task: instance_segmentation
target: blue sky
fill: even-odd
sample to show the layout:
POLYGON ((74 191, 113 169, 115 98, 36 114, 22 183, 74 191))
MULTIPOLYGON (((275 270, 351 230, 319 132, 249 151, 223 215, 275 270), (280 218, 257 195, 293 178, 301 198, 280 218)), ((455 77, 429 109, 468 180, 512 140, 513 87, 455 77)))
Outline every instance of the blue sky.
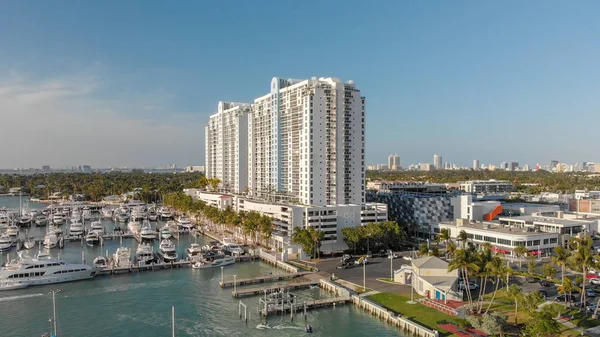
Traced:
POLYGON ((203 125, 219 101, 248 101, 267 92, 272 76, 299 78, 331 76, 354 81, 367 98, 367 161, 384 163, 389 153, 399 153, 403 164, 430 161, 435 151, 453 163, 468 165, 474 158, 483 163, 510 161, 533 164, 559 160, 567 162, 599 160, 595 141, 599 122, 599 27, 597 2, 521 1, 488 2, 476 1, 427 2, 423 1, 195 1, 171 2, 153 1, 13 1, 0 4, 0 113, 8 127, 2 129, 3 139, 13 139, 15 145, 4 149, 0 167, 85 164, 96 166, 176 164, 180 165, 203 163, 203 125))

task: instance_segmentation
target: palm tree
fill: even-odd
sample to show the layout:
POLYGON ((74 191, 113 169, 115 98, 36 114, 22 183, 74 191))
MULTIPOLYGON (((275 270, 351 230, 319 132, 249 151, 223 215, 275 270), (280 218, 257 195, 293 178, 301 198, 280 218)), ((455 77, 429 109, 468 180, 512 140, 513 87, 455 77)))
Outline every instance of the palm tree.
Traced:
POLYGON ((429 253, 429 248, 427 244, 425 243, 424 243, 419 246, 419 248, 418 253, 420 257, 423 257, 428 255, 429 253))
POLYGON ((447 257, 450 256, 454 256, 455 252, 456 252, 457 248, 456 244, 452 241, 450 241, 446 249, 447 257))
POLYGON ((454 258, 448 265, 448 271, 460 270, 465 277, 464 288, 467 293, 467 298, 469 302, 469 306, 471 311, 473 310, 473 303, 471 293, 469 287, 469 274, 478 272, 479 266, 475 263, 475 259, 473 255, 467 250, 461 249, 457 250, 454 258))
POLYGON ((449 229, 447 228, 442 228, 440 231, 440 232, 437 237, 439 240, 444 242, 447 249, 449 241, 451 241, 451 234, 449 229))
POLYGON ((585 300, 586 295, 585 284, 585 278, 587 274, 587 270, 596 266, 596 263, 593 261, 600 259, 600 258, 594 256, 591 251, 592 243, 592 239, 588 236, 577 240, 577 249, 573 253, 571 257, 571 261, 573 265, 577 266, 581 266, 583 274, 584 280, 581 295, 581 307, 583 307, 585 300))
POLYGON ((552 257, 552 262, 556 264, 557 266, 561 268, 561 280, 564 280, 564 276, 567 262, 568 262, 569 254, 566 249, 565 250, 562 246, 558 246, 554 248, 554 251, 556 255, 552 257))
POLYGON ((510 285, 507 293, 509 297, 509 298, 513 300, 515 305, 515 325, 519 324, 518 323, 518 318, 517 320, 518 312, 518 303, 522 300, 523 296, 522 289, 519 287, 515 285, 510 285))
POLYGON ((480 281, 480 285, 478 297, 477 309, 480 314, 482 309, 485 291, 485 286, 489 273, 487 265, 492 259, 491 244, 487 242, 481 246, 481 250, 475 255, 475 261, 478 266, 480 281))
POLYGON ((523 269, 522 268, 522 257, 526 255, 528 253, 528 249, 522 244, 520 244, 515 247, 514 252, 517 256, 519 259, 519 270, 523 269))
POLYGON ((466 243, 468 239, 468 234, 463 230, 462 230, 459 232, 458 239, 461 243, 462 248, 465 249, 466 243))
POLYGON ((563 277, 561 285, 557 287, 558 293, 559 294, 564 294, 565 296, 565 309, 568 305, 567 296, 566 297, 567 293, 569 296, 568 297, 570 298, 573 291, 579 290, 579 289, 574 283, 573 285, 572 279, 567 277, 563 277))
POLYGON ((496 255, 487 263, 485 267, 491 275, 494 275, 496 279, 495 282, 496 283, 492 298, 486 310, 486 314, 489 310, 494 300, 500 284, 502 276, 505 272, 505 267, 503 261, 500 256, 496 255))

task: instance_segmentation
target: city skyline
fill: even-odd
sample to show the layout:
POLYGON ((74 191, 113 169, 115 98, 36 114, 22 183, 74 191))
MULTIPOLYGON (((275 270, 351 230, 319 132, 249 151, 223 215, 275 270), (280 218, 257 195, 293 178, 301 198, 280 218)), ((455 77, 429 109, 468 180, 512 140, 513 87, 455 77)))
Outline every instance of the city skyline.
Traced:
POLYGON ((356 7, 344 2, 345 11, 340 11, 338 2, 314 3, 321 10, 314 12, 311 5, 291 3, 277 9, 267 2, 239 3, 235 5, 190 3, 166 9, 162 4, 71 3, 58 1, 51 4, 19 2, 6 3, 0 15, 0 29, 11 33, 0 36, 0 100, 5 126, 0 134, 16 144, 3 149, 3 167, 69 166, 84 163, 97 167, 120 166, 151 166, 169 161, 180 166, 203 164, 204 135, 201 128, 219 100, 249 102, 269 88, 264 84, 275 75, 284 78, 335 77, 358 82, 367 100, 366 141, 366 162, 384 162, 390 153, 399 153, 404 163, 428 162, 435 151, 466 167, 475 157, 483 163, 510 161, 534 164, 556 159, 569 163, 596 160, 594 146, 573 146, 569 133, 577 133, 577 142, 592 144, 598 119, 596 94, 600 69, 595 62, 600 51, 592 42, 600 25, 594 15, 598 3, 588 1, 586 6, 570 6, 562 2, 526 3, 384 3, 358 3, 356 7), (323 34, 322 24, 305 24, 308 16, 313 22, 346 27, 323 34), (226 13, 232 24, 215 31, 222 23, 222 13, 226 13), (81 20, 82 13, 95 12, 88 20, 81 20), (287 28, 274 31, 276 24, 287 28))

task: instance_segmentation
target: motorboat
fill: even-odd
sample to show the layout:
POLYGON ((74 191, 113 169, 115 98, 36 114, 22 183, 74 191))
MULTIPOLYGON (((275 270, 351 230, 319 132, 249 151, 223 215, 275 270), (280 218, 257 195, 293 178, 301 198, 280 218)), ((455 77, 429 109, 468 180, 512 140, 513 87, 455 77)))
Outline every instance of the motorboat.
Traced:
POLYGON ((149 240, 153 240, 157 238, 157 233, 156 231, 152 229, 150 222, 148 220, 144 220, 141 229, 140 235, 142 239, 149 240))
POLYGON ((18 219, 18 221, 17 221, 20 226, 30 226, 32 221, 32 217, 28 214, 23 213, 18 219))
POLYGON ((141 229, 141 224, 139 221, 135 221, 133 217, 132 217, 127 226, 129 231, 133 233, 140 233, 141 229))
POLYGON ((66 282, 88 279, 92 278, 97 275, 97 270, 88 265, 82 264, 71 264, 59 259, 47 258, 42 259, 26 257, 19 253, 19 258, 10 262, 0 269, 0 283, 13 281, 17 282, 26 283, 30 286, 35 285, 43 285, 66 282))
POLYGON ((160 249, 159 253, 165 262, 171 262, 176 260, 178 256, 177 255, 176 249, 171 240, 167 239, 163 239, 161 242, 159 247, 160 249))
POLYGON ((89 208, 85 209, 85 207, 82 213, 82 218, 85 220, 87 220, 91 219, 92 215, 91 210, 89 208))
POLYGON ((43 214, 40 214, 36 216, 35 220, 35 224, 38 226, 46 226, 48 223, 48 218, 47 216, 43 214))
POLYGON ((51 232, 56 234, 57 235, 62 235, 62 229, 59 227, 52 224, 47 227, 47 232, 51 232))
POLYGON ((82 219, 82 215, 80 211, 76 208, 74 208, 71 213, 71 217, 70 215, 71 220, 80 220, 82 219))
POLYGON ((113 261, 114 267, 130 267, 131 261, 130 262, 131 256, 131 255, 130 251, 128 247, 119 247, 113 256, 113 261))
POLYGON ((53 232, 47 232, 44 237, 44 239, 43 244, 46 249, 50 249, 55 248, 58 244, 59 243, 59 239, 57 235, 53 232))
POLYGON ((103 208, 101 211, 102 217, 105 218, 109 219, 112 218, 113 214, 113 210, 109 208, 103 208))
POLYGON ((169 208, 165 207, 161 207, 158 213, 161 219, 169 219, 173 217, 172 213, 169 208))
POLYGON ((0 291, 4 291, 21 289, 25 288, 29 286, 29 283, 25 282, 15 281, 9 281, 8 280, 0 282, 0 291))
POLYGON ((154 208, 150 208, 148 211, 147 216, 148 214, 148 219, 151 221, 157 221, 158 219, 158 214, 157 214, 155 209, 154 208))
POLYGON ((201 259, 193 264, 192 267, 196 269, 200 269, 218 267, 234 264, 235 262, 235 257, 217 253, 211 253, 207 254, 202 254, 201 259))
POLYGON ((71 237, 75 237, 82 236, 84 233, 84 226, 80 219, 75 218, 71 218, 71 223, 69 229, 69 234, 71 237))
POLYGON ((118 222, 121 223, 126 223, 129 219, 129 212, 128 208, 124 207, 119 207, 113 214, 113 220, 118 222))
POLYGON ((0 235, 0 251, 4 252, 7 251, 11 250, 14 245, 14 239, 7 234, 6 232, 0 235))
POLYGON ((143 265, 153 263, 155 260, 154 250, 152 245, 148 243, 139 244, 136 250, 135 260, 136 260, 138 264, 143 265))
POLYGON ((186 250, 186 253, 189 260, 194 260, 198 258, 202 253, 202 250, 200 245, 196 243, 192 243, 186 250))
POLYGON ((168 227, 172 234, 175 233, 179 233, 179 232, 181 228, 177 222, 172 220, 168 220, 170 221, 167 221, 166 226, 168 227))
POLYGON ((89 232, 85 237, 86 244, 89 246, 94 246, 99 244, 100 242, 100 235, 99 235, 95 232, 89 232))
POLYGON ((189 231, 190 230, 194 227, 194 225, 190 219, 188 217, 184 216, 180 216, 177 221, 180 226, 185 230, 189 231))
POLYGON ((227 243, 223 245, 223 250, 230 253, 232 255, 236 255, 238 256, 244 254, 244 251, 238 244, 234 243, 227 243))
POLYGON ((11 238, 16 239, 19 235, 19 227, 14 224, 12 224, 7 227, 6 232, 11 238))
POLYGON ((99 235, 100 236, 104 234, 104 228, 101 221, 94 221, 91 223, 90 232, 91 233, 95 233, 99 235))
POLYGON ((31 236, 27 236, 24 241, 23 244, 24 248, 28 250, 34 248, 36 244, 35 238, 31 236))
POLYGON ((130 220, 133 221, 143 221, 146 217, 146 215, 143 208, 141 207, 136 207, 131 210, 130 220))
POLYGON ((172 234, 168 225, 166 223, 165 225, 161 227, 160 231, 160 235, 162 239, 170 239, 172 236, 172 234))
POLYGON ((56 213, 52 215, 52 220, 53 224, 58 225, 63 224, 64 222, 64 215, 61 213, 56 213))
POLYGON ((0 213, 0 229, 6 229, 8 226, 10 222, 10 218, 7 213, 0 213))
POLYGON ((99 256, 94 259, 93 264, 92 264, 94 268, 99 269, 104 269, 108 267, 108 260, 106 257, 102 256, 99 256))

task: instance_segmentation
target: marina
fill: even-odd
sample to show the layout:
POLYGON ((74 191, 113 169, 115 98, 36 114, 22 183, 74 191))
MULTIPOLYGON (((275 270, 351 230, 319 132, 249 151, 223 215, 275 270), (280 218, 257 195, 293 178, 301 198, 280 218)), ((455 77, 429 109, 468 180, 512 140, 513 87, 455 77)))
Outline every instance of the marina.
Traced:
MULTIPOLYGON (((239 302, 232 295, 234 274, 242 282, 236 290, 247 292, 255 285, 279 282, 272 287, 290 287, 303 302, 331 298, 330 293, 309 285, 295 288, 290 284, 302 280, 303 274, 287 274, 254 256, 243 255, 236 258, 236 263, 220 268, 192 269, 186 251, 194 243, 204 246, 214 239, 202 236, 197 237, 181 233, 179 240, 171 238, 180 259, 169 264, 159 261, 147 264, 139 264, 134 259, 139 243, 132 233, 123 233, 112 229, 120 223, 104 217, 101 221, 105 231, 102 245, 90 246, 79 238, 65 238, 62 250, 58 247, 49 250, 50 256, 74 263, 99 264, 103 266, 96 277, 88 280, 15 289, 0 292, 0 302, 19 309, 15 311, 5 312, 0 317, 0 324, 3 328, 3 336, 39 336, 43 332, 51 331, 52 299, 49 291, 57 288, 62 291, 56 294, 58 327, 59 336, 150 335, 171 335, 171 319, 169 315, 172 305, 177 309, 176 336, 208 336, 219 335, 242 336, 297 336, 304 333, 305 324, 295 323, 302 319, 311 324, 317 334, 329 336, 359 336, 375 333, 379 336, 399 336, 399 331, 380 322, 353 306, 338 306, 320 310, 308 309, 306 316, 294 309, 294 320, 287 316, 268 314, 268 327, 256 328, 264 321, 259 312, 259 296, 247 293, 243 295, 247 306, 247 320, 223 320, 222 317, 237 317, 239 302), (128 266, 112 266, 110 259, 120 247, 129 247, 128 266), (28 315, 30 323, 26 326, 10 324, 23 315, 28 315), (345 331, 338 331, 331 327, 330 321, 341 322, 349 328, 345 331), (220 286, 223 280, 227 283, 225 288, 220 286), (101 324, 96 317, 103 317, 101 324)), ((33 226, 27 231, 38 242, 47 228, 33 226)), ((14 248, 10 252, 0 254, 0 264, 17 257, 14 248)), ((39 242, 27 254, 34 256, 39 252, 39 242)), ((150 241, 155 252, 159 249, 160 239, 150 241)), ((152 228, 160 227, 167 222, 158 220, 152 228)), ((18 205, 18 197, 6 197, 14 204, 18 205)), ((47 206, 30 203, 30 208, 42 208, 47 206)), ((90 221, 84 221, 86 227, 90 228, 90 221)))

